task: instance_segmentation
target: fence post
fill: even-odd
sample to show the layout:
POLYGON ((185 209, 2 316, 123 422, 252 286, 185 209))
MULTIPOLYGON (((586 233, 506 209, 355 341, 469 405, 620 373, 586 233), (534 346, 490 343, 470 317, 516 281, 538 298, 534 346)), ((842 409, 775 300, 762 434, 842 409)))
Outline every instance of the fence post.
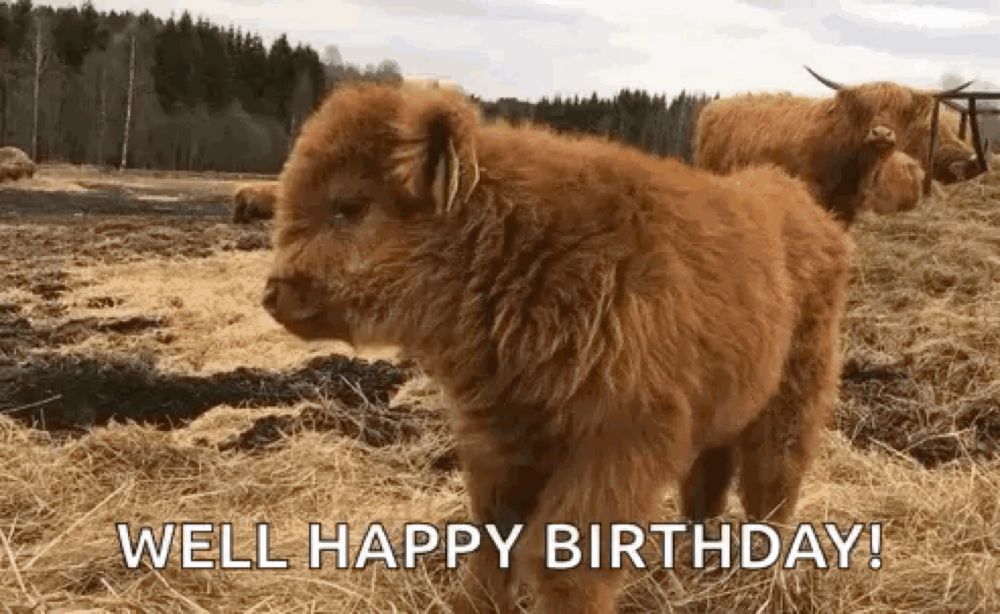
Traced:
POLYGON ((968 99, 968 109, 971 133, 979 167, 981 172, 984 173, 988 171, 988 167, 983 149, 983 145, 980 133, 976 106, 976 98, 971 95, 968 99))
POLYGON ((927 170, 923 184, 923 194, 929 194, 931 189, 931 183, 934 177, 934 168, 937 143, 939 119, 941 100, 936 98, 932 111, 931 120, 931 131, 927 162, 926 166, 927 170))

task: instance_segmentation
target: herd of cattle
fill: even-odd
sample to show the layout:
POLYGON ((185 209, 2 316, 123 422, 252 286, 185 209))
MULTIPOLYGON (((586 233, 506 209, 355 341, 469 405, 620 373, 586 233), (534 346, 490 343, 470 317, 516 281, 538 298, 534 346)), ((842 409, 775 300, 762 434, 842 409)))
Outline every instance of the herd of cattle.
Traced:
MULTIPOLYGON (((942 92, 922 91, 886 81, 846 86, 807 70, 837 93, 831 98, 802 97, 789 94, 749 94, 711 101, 699 114, 694 137, 694 165, 723 174, 759 163, 775 163, 811 186, 818 201, 849 226, 859 211, 868 210, 884 215, 914 209, 926 196, 924 188, 930 142, 932 108, 943 95, 960 91, 972 82, 942 92)), ((931 187, 932 192, 940 194, 940 186, 970 179, 982 173, 970 135, 960 136, 958 112, 941 105, 931 187)), ((271 218, 276 197, 276 182, 262 182, 241 186, 234 192, 233 222, 240 223, 271 218)))
MULTIPOLYGON (((874 82, 848 87, 807 70, 837 93, 831 98, 802 97, 785 93, 749 94, 711 101, 699 114, 694 137, 694 165, 723 174, 758 163, 774 163, 810 186, 819 202, 850 226, 858 211, 869 210, 883 215, 915 208, 926 195, 924 189, 931 132, 931 108, 943 94, 958 92, 972 82, 941 92, 922 91, 889 82, 874 82)), ((981 173, 970 135, 960 136, 958 113, 943 105, 940 112, 931 190, 939 193, 940 186, 970 179, 981 173)), ((276 197, 277 181, 263 181, 238 186, 232 197, 232 221, 237 224, 272 218, 276 197)), ((33 177, 36 164, 22 151, 11 146, 0 148, 0 182, 33 177)), ((999 154, 987 158, 997 162, 999 154)))
MULTIPOLYGON (((881 213, 912 209, 921 200, 930 144, 932 110, 942 96, 964 90, 971 82, 943 92, 922 91, 888 82, 874 82, 848 87, 806 70, 837 93, 831 98, 810 98, 779 94, 746 95, 714 101, 705 107, 699 117, 695 138, 695 165, 723 174, 761 161, 777 164, 809 185, 818 201, 849 226, 858 211, 866 208, 881 213)), ((931 183, 950 184, 981 174, 973 145, 958 135, 959 114, 944 106, 940 117, 931 183)))

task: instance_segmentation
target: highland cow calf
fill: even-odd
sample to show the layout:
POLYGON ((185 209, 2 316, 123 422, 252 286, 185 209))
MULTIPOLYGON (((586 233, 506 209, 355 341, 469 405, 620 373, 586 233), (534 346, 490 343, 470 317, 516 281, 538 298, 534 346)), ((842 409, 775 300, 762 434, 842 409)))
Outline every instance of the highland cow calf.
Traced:
POLYGON ((886 215, 914 209, 923 198, 923 183, 925 175, 922 164, 902 152, 895 152, 873 169, 863 186, 865 197, 860 209, 869 210, 881 215, 886 215))
MULTIPOLYGON (((929 149, 930 117, 937 97, 965 88, 968 83, 944 92, 923 91, 888 82, 875 82, 846 87, 810 72, 837 92, 833 98, 800 97, 787 94, 752 94, 716 100, 701 109, 694 135, 694 162, 698 166, 721 174, 763 163, 773 163, 806 182, 818 202, 837 216, 847 227, 852 223, 864 197, 863 183, 886 156, 898 148, 923 164, 929 149)), ((964 145, 956 139, 949 139, 946 147, 961 149, 964 145)), ((946 135, 949 131, 942 126, 938 134, 946 135)))
POLYGON ((514 588, 523 581, 535 584, 541 612, 613 612, 621 572, 603 569, 546 570, 543 547, 546 523, 571 522, 582 528, 584 553, 588 523, 655 521, 668 486, 679 485, 684 515, 699 519, 720 514, 738 463, 742 504, 751 518, 787 521, 795 508, 801 482, 836 397, 839 367, 837 339, 849 266, 849 240, 840 225, 811 199, 805 186, 775 167, 755 168, 720 177, 596 138, 570 138, 539 129, 481 123, 474 104, 446 89, 360 85, 337 88, 303 127, 281 175, 273 236, 274 258, 262 305, 289 331, 305 339, 336 338, 359 346, 371 343, 399 345, 434 377, 445 391, 475 521, 507 528, 523 522, 509 574, 498 567, 497 550, 482 546, 455 606, 460 612, 489 607, 511 611, 514 588))
POLYGON ((7 180, 16 181, 23 178, 31 178, 35 175, 36 166, 29 156, 23 151, 15 147, 0 147, 0 183, 7 180))
POLYGON ((276 190, 278 182, 268 182, 242 185, 233 193, 233 201, 234 205, 232 221, 236 223, 247 223, 259 219, 267 220, 273 217, 275 204, 277 196, 276 190))

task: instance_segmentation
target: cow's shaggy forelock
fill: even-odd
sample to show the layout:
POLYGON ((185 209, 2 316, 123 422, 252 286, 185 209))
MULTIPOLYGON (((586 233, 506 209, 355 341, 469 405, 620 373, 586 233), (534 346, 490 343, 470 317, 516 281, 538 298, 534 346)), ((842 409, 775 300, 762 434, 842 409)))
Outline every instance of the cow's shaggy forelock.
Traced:
POLYGON ((901 118, 905 121, 912 121, 928 115, 934 100, 930 95, 890 82, 875 82, 844 89, 839 95, 849 107, 858 111, 862 117, 869 117, 880 111, 891 117, 901 118))

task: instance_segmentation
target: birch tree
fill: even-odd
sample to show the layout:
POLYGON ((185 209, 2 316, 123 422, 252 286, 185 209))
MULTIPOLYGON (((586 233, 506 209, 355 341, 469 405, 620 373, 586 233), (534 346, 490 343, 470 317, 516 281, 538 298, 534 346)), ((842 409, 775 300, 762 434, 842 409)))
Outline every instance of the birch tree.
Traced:
POLYGON ((129 73, 123 140, 120 172, 124 172, 127 162, 129 135, 134 97, 135 67, 135 34, 131 33, 130 40, 129 73))
POLYGON ((32 119, 31 142, 32 159, 38 161, 38 124, 42 75, 46 70, 51 59, 52 52, 47 30, 49 24, 39 15, 33 20, 34 30, 31 48, 31 65, 33 70, 32 119))

